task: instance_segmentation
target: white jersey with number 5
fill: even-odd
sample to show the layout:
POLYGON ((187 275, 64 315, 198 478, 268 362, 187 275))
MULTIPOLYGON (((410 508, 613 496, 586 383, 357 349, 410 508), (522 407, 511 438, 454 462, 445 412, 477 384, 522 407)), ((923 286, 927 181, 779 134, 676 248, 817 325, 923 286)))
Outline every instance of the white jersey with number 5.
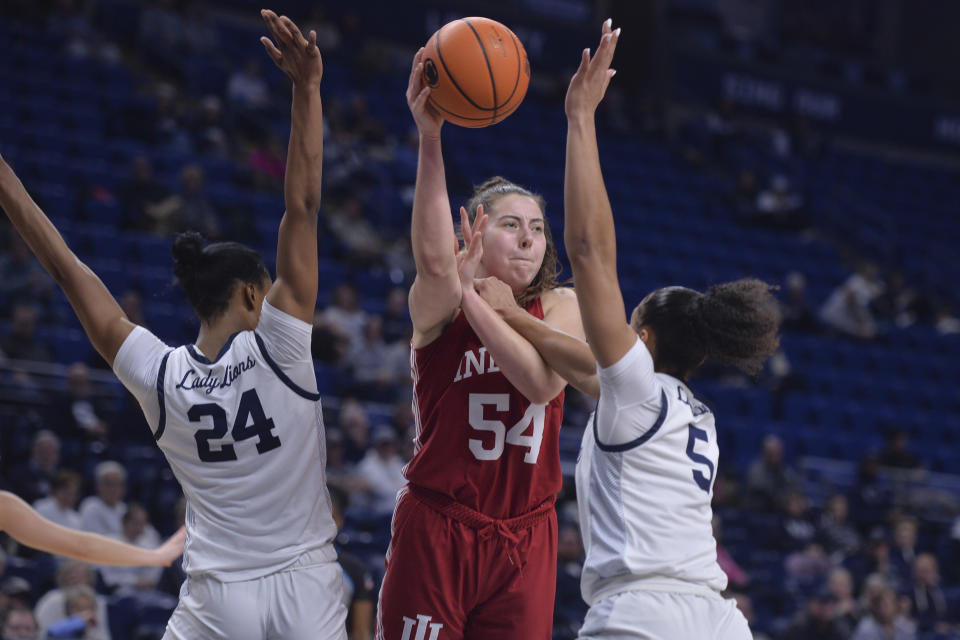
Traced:
POLYGON ((713 594, 724 590, 728 580, 717 563, 716 544, 712 534, 712 489, 719 455, 713 415, 705 405, 696 401, 687 385, 675 378, 654 372, 652 359, 644 343, 638 339, 633 348, 613 366, 598 369, 601 393, 597 409, 585 431, 576 470, 576 482, 580 520, 586 555, 581 584, 583 598, 591 606, 612 593, 639 590, 713 594))
POLYGON ((305 552, 322 561, 335 560, 332 542, 336 532, 325 482, 325 444, 320 402, 310 352, 311 326, 265 303, 256 331, 239 332, 230 339, 212 363, 191 345, 172 349, 141 326, 128 336, 118 353, 113 367, 118 377, 138 400, 159 444, 187 498, 187 540, 184 555, 184 569, 188 575, 209 575, 224 582, 252 580, 293 566, 305 552))

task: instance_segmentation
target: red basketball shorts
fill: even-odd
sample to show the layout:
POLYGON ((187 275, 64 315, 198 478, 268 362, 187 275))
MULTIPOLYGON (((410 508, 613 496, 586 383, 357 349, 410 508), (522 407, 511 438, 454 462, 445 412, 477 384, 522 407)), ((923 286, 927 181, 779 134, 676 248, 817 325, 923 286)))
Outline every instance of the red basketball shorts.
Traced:
POLYGON ((525 515, 506 520, 495 520, 438 494, 409 486, 399 499, 394 513, 392 537, 377 615, 377 640, 549 640, 552 635, 557 556, 557 519, 552 500, 525 515))

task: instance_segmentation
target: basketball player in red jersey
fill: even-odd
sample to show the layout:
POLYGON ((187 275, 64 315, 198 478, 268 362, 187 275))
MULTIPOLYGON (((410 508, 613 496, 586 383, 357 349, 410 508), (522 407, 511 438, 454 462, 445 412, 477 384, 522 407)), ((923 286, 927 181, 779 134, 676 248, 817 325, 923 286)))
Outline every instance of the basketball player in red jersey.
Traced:
POLYGON ((398 495, 378 613, 377 637, 384 640, 547 639, 551 637, 556 574, 557 530, 554 500, 562 482, 558 446, 565 380, 549 367, 533 345, 482 298, 477 289, 501 280, 530 319, 530 329, 556 343, 555 351, 580 364, 577 385, 596 384, 593 357, 585 342, 574 290, 557 286, 556 252, 546 223, 543 198, 499 177, 480 185, 460 215, 466 248, 458 257, 451 249, 455 228, 450 214, 440 142, 441 117, 425 104, 430 90, 422 83, 422 49, 415 57, 406 96, 420 133, 419 163, 412 217, 412 239, 417 275, 408 298, 414 329, 411 360, 417 433, 414 456, 404 472, 409 483, 398 495))

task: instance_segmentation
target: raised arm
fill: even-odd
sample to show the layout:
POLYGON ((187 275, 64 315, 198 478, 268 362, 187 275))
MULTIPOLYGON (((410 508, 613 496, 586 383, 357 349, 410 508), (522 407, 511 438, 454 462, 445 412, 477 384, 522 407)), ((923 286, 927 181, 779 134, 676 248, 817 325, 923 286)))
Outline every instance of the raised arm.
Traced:
POLYGON ((595 112, 614 73, 610 67, 620 30, 612 32, 609 20, 604 23, 600 46, 591 60, 589 50, 584 50, 579 68, 570 81, 565 103, 568 125, 564 193, 565 215, 565 247, 572 266, 586 338, 599 364, 604 367, 614 364, 635 344, 637 336, 626 321, 625 307, 616 269, 616 241, 612 211, 604 184, 599 159, 595 125, 595 112))
POLYGON ((20 498, 10 492, 0 492, 0 528, 20 543, 35 549, 94 564, 122 566, 168 566, 183 553, 185 532, 182 528, 157 549, 145 549, 127 544, 96 534, 69 529, 44 518, 20 498))
POLYGON ((261 41, 272 60, 292 81, 291 129, 288 150, 284 188, 286 210, 279 226, 276 272, 277 277, 267 296, 269 303, 290 315, 312 323, 318 288, 317 219, 320 204, 323 143, 322 105, 319 90, 323 68, 314 30, 306 39, 292 21, 269 10, 262 10, 261 15, 267 24, 276 43, 263 36, 261 41))
POLYGON ((548 367, 577 389, 595 398, 599 397, 599 383, 597 377, 595 358, 583 337, 582 324, 578 321, 579 313, 577 295, 573 289, 561 288, 553 290, 554 301, 546 315, 548 322, 537 318, 524 310, 517 304, 509 285, 494 277, 475 280, 475 288, 485 302, 502 317, 505 322, 536 349, 548 367), (554 324, 565 326, 570 330, 557 329, 554 324))
POLYGON ((0 205, 13 225, 46 270, 63 290, 93 345, 111 367, 119 348, 134 327, 100 279, 73 253, 55 227, 29 195, 11 167, 0 157, 0 205))
POLYGON ((421 47, 414 58, 406 94, 407 101, 419 132, 419 155, 411 224, 411 241, 417 273, 409 295, 409 308, 414 329, 413 343, 415 347, 425 346, 437 338, 460 305, 461 290, 454 250, 455 235, 446 185, 440 135, 443 120, 427 103, 431 88, 423 82, 423 61, 424 51, 421 47))

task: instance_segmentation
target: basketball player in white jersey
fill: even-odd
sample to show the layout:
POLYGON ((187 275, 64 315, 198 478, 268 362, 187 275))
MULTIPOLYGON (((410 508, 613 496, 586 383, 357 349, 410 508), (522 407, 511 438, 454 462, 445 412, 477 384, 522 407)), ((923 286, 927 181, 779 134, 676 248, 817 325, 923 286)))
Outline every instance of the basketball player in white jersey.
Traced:
POLYGON ((184 568, 188 576, 163 638, 181 640, 224 638, 235 640, 346 638, 341 573, 332 544, 336 530, 324 478, 325 452, 320 403, 310 353, 311 326, 318 283, 317 231, 322 159, 321 59, 312 31, 307 40, 289 18, 262 11, 275 42, 261 38, 268 55, 293 80, 292 121, 285 180, 286 211, 280 224, 275 283, 257 253, 237 243, 223 242, 204 247, 197 233, 181 234, 174 243, 175 275, 202 322, 196 344, 172 348, 128 319, 99 279, 74 255, 7 165, 0 160, 0 202, 13 224, 68 297, 93 344, 139 402, 187 498, 184 568))
POLYGON ((568 121, 565 185, 565 246, 571 261, 587 340, 597 361, 600 392, 599 406, 585 432, 576 471, 576 485, 586 558, 581 581, 582 594, 590 607, 579 637, 592 639, 697 640, 750 640, 749 627, 733 601, 720 597, 728 582, 717 562, 711 527, 711 498, 719 455, 713 412, 697 400, 685 381, 708 357, 755 373, 778 345, 779 316, 769 286, 757 280, 743 280, 714 286, 705 294, 681 287, 659 289, 646 296, 626 323, 624 302, 617 279, 615 227, 600 168, 594 116, 614 71, 609 68, 620 32, 605 22, 599 48, 593 57, 585 50, 564 102, 568 121))

